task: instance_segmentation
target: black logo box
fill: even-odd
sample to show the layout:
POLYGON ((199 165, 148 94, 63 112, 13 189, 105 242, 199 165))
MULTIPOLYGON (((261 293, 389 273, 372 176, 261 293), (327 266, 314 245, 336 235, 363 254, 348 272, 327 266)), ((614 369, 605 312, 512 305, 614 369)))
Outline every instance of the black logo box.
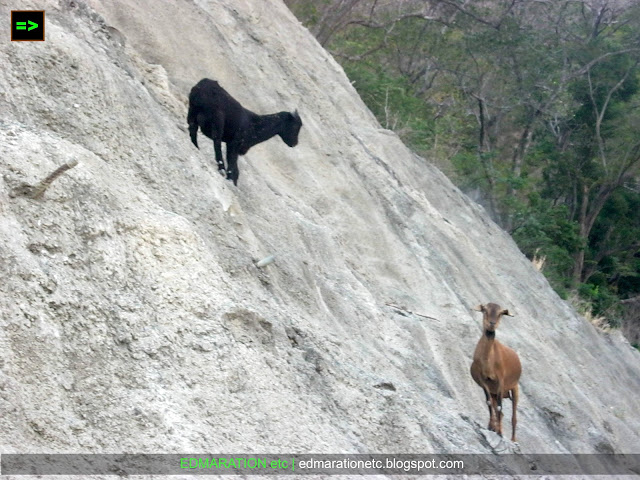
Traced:
POLYGON ((15 10, 11 12, 11 41, 45 41, 45 10, 15 10), (29 24, 30 21, 38 25, 30 30, 28 29, 34 26, 33 24, 29 24), (26 27, 24 29, 18 27, 26 27))

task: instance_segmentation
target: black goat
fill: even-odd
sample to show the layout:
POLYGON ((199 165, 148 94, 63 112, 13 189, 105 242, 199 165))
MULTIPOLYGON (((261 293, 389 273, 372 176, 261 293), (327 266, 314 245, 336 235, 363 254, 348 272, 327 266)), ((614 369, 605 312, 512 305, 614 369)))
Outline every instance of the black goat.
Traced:
POLYGON ((224 176, 225 168, 222 156, 221 141, 227 144, 227 157, 226 178, 237 184, 239 173, 237 165, 238 155, 245 155, 251 147, 278 134, 288 146, 295 147, 298 142, 298 136, 302 123, 298 113, 282 112, 269 115, 259 115, 246 109, 227 92, 214 80, 202 79, 191 90, 189 97, 189 110, 187 118, 191 139, 194 145, 199 148, 197 142, 197 132, 199 127, 203 134, 213 140, 217 164, 220 171, 224 176))

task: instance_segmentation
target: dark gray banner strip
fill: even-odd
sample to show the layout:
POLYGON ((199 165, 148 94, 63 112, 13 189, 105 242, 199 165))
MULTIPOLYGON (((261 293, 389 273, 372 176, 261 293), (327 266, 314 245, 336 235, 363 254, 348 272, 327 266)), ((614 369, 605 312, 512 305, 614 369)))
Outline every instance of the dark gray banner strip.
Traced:
POLYGON ((640 454, 521 454, 490 455, 472 454, 409 455, 404 454, 157 454, 1 454, 0 459, 0 476, 37 475, 115 475, 119 476, 138 475, 306 475, 462 475, 640 475, 640 454))

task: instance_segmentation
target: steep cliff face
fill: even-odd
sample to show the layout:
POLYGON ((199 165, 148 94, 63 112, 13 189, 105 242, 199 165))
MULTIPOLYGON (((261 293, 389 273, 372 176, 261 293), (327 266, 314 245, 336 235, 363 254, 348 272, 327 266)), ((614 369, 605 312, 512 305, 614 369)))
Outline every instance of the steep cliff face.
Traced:
MULTIPOLYGON (((5 37, 0 47, 0 273, 0 450, 4 452, 182 452, 186 451, 405 452, 490 452, 497 439, 485 430, 487 415, 483 395, 469 375, 472 351, 481 333, 480 316, 470 309, 480 302, 498 301, 516 316, 502 321, 497 337, 520 353, 523 365, 518 435, 522 452, 637 452, 640 441, 640 355, 616 334, 602 335, 557 297, 505 233, 427 161, 412 154, 393 133, 380 128, 339 67, 278 0, 60 0, 23 2, 22 8, 46 8, 46 42, 12 43, 5 37), (201 135, 199 151, 191 145, 185 123, 189 88, 204 76, 216 79, 249 109, 261 113, 298 109, 304 123, 298 147, 290 149, 276 137, 241 156, 238 188, 218 175, 211 142, 201 135), (74 159, 79 162, 36 200, 18 194, 22 182, 34 184, 60 165, 74 159), (275 262, 259 270, 254 262, 273 254, 275 262)), ((9 4, 2 0, 0 13, 9 16, 9 4)))

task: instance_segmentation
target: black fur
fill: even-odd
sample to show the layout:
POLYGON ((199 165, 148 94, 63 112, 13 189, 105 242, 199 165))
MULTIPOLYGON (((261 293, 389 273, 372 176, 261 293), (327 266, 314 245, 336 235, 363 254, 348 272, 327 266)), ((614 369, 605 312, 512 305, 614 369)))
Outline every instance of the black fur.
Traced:
POLYGON ((227 144, 227 154, 226 177, 237 185, 239 173, 237 165, 237 156, 246 154, 251 147, 278 134, 288 146, 293 147, 298 144, 298 135, 303 122, 297 112, 282 112, 269 115, 259 115, 246 109, 214 80, 203 79, 191 89, 189 97, 189 110, 187 119, 192 142, 197 147, 197 132, 199 127, 203 134, 213 140, 217 164, 220 171, 224 174, 225 168, 221 148, 221 141, 227 144))

